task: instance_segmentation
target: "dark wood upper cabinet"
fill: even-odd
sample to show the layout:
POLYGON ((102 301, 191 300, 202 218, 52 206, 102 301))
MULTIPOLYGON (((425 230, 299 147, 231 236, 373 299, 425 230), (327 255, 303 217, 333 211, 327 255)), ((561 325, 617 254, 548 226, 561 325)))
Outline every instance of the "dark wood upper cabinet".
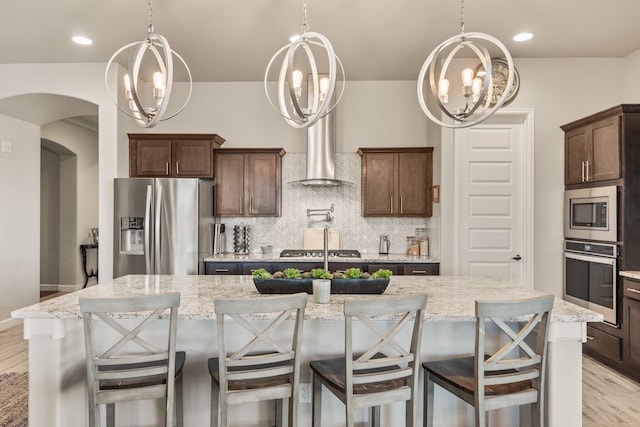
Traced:
POLYGON ((280 148, 273 149, 231 149, 217 150, 214 155, 216 184, 215 189, 215 210, 217 216, 274 217, 281 216, 281 204, 282 182, 281 159, 285 152, 280 148))
POLYGON ((565 131, 565 184, 568 185, 613 180, 621 178, 621 140, 622 136, 621 125, 623 110, 619 107, 580 120, 560 127, 565 131))
POLYGON ((130 177, 183 177, 214 178, 212 150, 224 144, 224 139, 216 134, 129 134, 130 146, 130 177))
POLYGON ((432 215, 432 198, 431 191, 432 187, 433 147, 412 148, 361 148, 357 151, 362 157, 362 216, 387 216, 428 217, 432 215))

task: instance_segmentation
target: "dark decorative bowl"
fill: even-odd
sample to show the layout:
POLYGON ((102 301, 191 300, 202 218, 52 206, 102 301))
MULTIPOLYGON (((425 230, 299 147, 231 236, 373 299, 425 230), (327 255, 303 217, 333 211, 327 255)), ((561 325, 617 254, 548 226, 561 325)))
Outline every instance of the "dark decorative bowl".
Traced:
POLYGON ((389 283, 390 279, 386 278, 384 279, 332 279, 331 288, 331 294, 383 294, 389 283))
POLYGON ((313 294, 312 279, 288 279, 284 278, 274 279, 267 279, 253 278, 255 286, 259 293, 264 294, 292 294, 301 292, 305 292, 309 294, 313 294))
MULTIPOLYGON (((382 294, 386 289, 389 283, 390 279, 331 279, 331 294, 382 294)), ((253 278, 254 284, 259 293, 264 294, 291 294, 301 292, 313 294, 312 279, 265 279, 253 278)))

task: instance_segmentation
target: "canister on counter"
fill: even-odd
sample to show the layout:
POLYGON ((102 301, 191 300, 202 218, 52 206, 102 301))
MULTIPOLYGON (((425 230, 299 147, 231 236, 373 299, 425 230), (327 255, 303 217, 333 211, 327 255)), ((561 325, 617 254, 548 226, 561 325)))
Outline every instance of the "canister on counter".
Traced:
POLYGON ((417 236, 407 236, 407 255, 412 256, 419 256, 419 243, 416 237, 417 236))
POLYGON ((429 256, 429 242, 427 237, 426 228, 416 228, 416 238, 418 242, 419 248, 419 255, 425 257, 429 256))

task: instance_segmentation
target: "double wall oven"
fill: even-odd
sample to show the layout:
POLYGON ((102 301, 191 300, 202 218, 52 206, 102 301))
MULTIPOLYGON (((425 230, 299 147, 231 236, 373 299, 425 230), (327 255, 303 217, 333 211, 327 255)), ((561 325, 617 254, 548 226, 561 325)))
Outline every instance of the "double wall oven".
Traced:
POLYGON ((603 314, 605 322, 618 326, 618 291, 617 280, 619 265, 619 255, 617 225, 618 188, 614 186, 569 190, 565 191, 564 291, 564 299, 573 303, 603 314))

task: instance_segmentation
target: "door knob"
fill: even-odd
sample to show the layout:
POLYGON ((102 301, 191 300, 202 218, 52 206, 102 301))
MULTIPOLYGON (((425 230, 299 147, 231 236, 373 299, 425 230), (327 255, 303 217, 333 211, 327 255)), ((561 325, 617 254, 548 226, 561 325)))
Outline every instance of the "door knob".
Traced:
POLYGON ((516 256, 512 257, 512 259, 518 261, 522 259, 522 258, 518 253, 516 256))

